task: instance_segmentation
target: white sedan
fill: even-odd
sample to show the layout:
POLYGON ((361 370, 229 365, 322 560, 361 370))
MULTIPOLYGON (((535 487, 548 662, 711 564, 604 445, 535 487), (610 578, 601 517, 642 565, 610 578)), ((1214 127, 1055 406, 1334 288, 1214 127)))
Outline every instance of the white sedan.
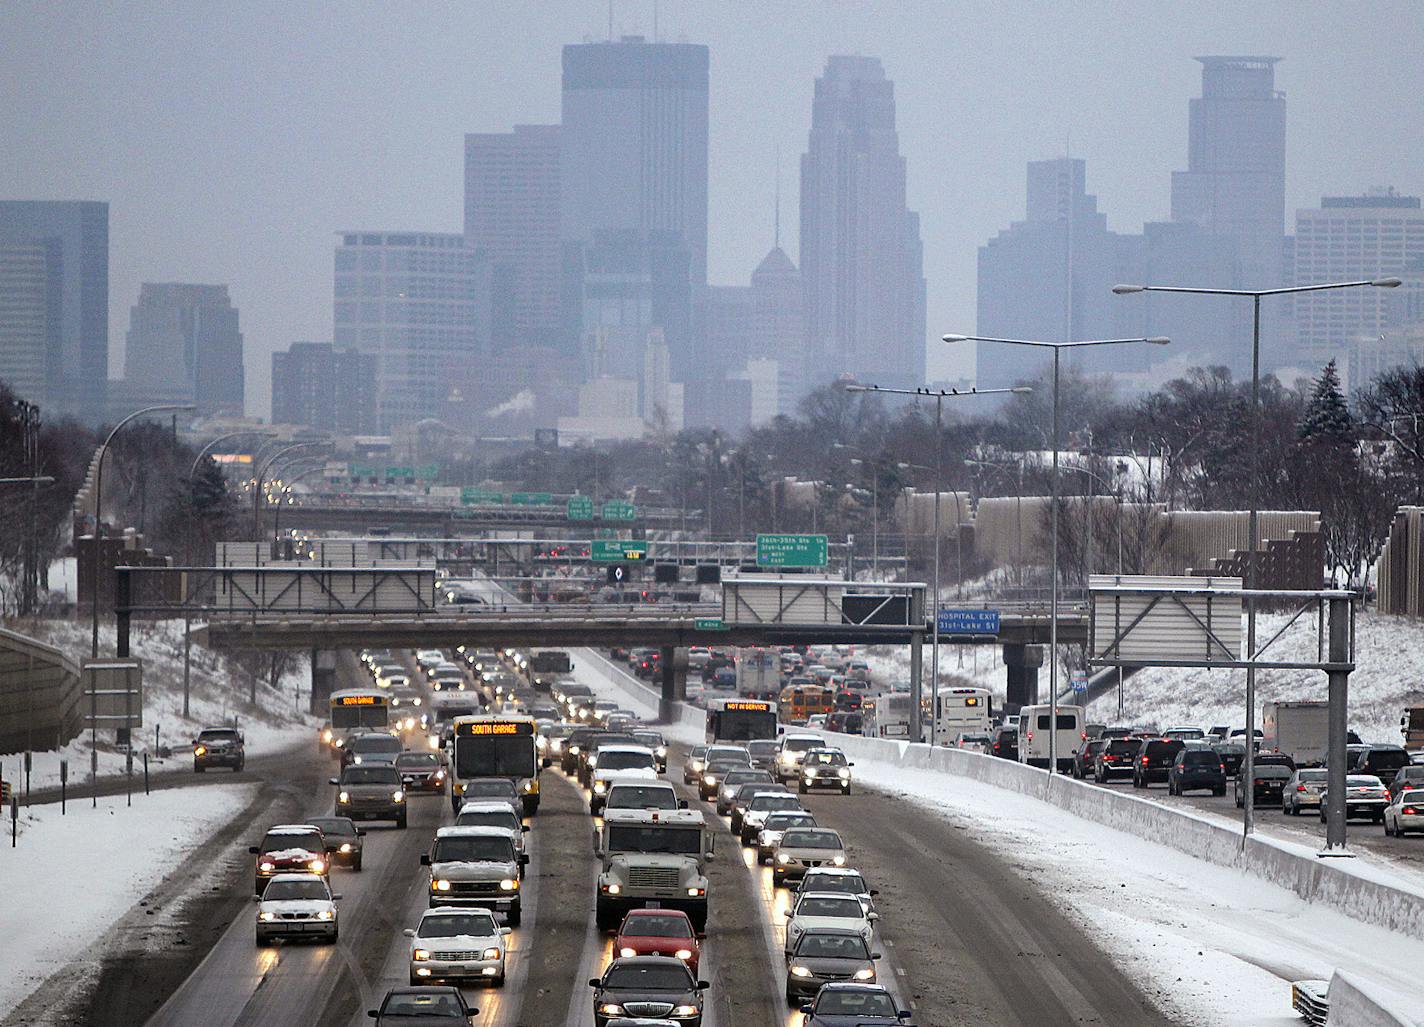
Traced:
POLYGON ((802 934, 809 930, 819 928, 832 928, 858 931, 869 943, 878 914, 866 911, 856 896, 839 893, 810 892, 798 896, 793 907, 786 911, 787 923, 784 947, 785 956, 789 960, 802 934))
POLYGON ((404 930, 404 934, 411 939, 409 979, 412 985, 430 984, 443 980, 485 981, 498 988, 505 984, 506 937, 512 933, 510 928, 500 926, 491 910, 442 907, 425 911, 417 928, 404 930))
POLYGON ((339 897, 331 893, 326 879, 318 874, 277 874, 268 881, 258 901, 255 932, 256 942, 260 947, 273 939, 298 937, 319 938, 332 944, 338 940, 338 926, 335 902, 339 897))
POLYGON ((1384 811, 1384 827, 1386 835, 1402 837, 1409 831, 1417 831, 1424 832, 1424 789, 1409 789, 1401 792, 1384 811))

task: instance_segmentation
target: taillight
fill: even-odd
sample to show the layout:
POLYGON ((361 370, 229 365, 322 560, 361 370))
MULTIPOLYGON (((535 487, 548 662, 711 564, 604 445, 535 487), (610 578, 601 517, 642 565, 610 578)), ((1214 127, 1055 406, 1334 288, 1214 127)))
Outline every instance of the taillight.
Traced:
POLYGON ((1027 734, 1027 741, 1031 743, 1033 739, 1033 735, 1031 732, 1027 734))
POLYGON ((1301 784, 1297 784, 1297 792, 1304 792, 1307 790, 1305 785, 1301 784))
POLYGON ((1416 811, 1414 807, 1405 806, 1402 810, 1403 815, 1415 815, 1416 811))
POLYGON ((1149 763, 1149 757, 1143 756, 1141 761, 1143 766, 1147 766, 1149 763))
POLYGON ((1225 768, 1224 763, 1220 764, 1218 770, 1224 773, 1225 772, 1225 768))

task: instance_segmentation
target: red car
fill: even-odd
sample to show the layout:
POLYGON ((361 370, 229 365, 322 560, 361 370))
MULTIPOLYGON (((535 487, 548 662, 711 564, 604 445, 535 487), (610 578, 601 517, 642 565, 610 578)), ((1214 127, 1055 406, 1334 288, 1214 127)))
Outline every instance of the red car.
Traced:
POLYGON ((690 919, 686 913, 678 910, 642 908, 629 911, 615 937, 613 949, 615 957, 650 956, 670 956, 683 960, 695 978, 698 971, 700 953, 698 940, 690 919))

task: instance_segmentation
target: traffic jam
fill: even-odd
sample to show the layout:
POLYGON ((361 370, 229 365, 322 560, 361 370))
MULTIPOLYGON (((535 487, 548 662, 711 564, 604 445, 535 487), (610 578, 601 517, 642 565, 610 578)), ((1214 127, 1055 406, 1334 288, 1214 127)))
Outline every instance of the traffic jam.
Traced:
MULTIPOLYGON (((336 690, 317 744, 332 759, 330 814, 271 826, 253 847, 254 937, 258 949, 299 943, 333 945, 341 938, 341 879, 361 872, 370 829, 424 832, 418 870, 428 905, 402 929, 406 940, 405 985, 387 987, 365 1014, 379 1024, 467 1023, 498 1006, 499 989, 515 979, 517 959, 539 959, 541 920, 525 938, 526 895, 546 837, 538 828, 543 772, 559 773, 582 794, 594 887, 586 900, 597 941, 585 952, 568 1021, 614 1027, 714 1023, 710 966, 757 925, 720 918, 717 860, 743 864, 761 916, 759 966, 770 965, 788 1013, 774 1022, 801 1025, 914 1023, 906 984, 887 956, 873 882, 866 879, 836 828, 835 801, 811 797, 850 795, 855 765, 821 735, 781 721, 779 696, 707 698, 705 745, 675 746, 633 712, 573 681, 568 653, 459 649, 361 652, 370 685, 336 690)), ((581 902, 545 881, 560 906, 581 902)), ((545 830, 566 830, 569 817, 557 816, 545 830)))

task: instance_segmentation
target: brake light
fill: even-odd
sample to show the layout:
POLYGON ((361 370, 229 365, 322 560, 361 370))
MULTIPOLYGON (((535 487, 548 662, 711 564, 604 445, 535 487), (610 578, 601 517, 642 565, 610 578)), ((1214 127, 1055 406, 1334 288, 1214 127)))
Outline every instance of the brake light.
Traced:
POLYGON ((1033 735, 1031 731, 1027 735, 1027 741, 1031 743, 1033 739, 1033 735))
POLYGON ((1416 815, 1417 810, 1413 807, 1407 806, 1402 809, 1402 813, 1405 815, 1416 815))
POLYGON ((1225 773, 1225 768, 1224 763, 1220 763, 1218 768, 1221 772, 1225 773))
POLYGON ((1297 792, 1304 792, 1307 790, 1305 785, 1301 784, 1297 784, 1297 792))
POLYGON ((1150 761, 1148 756, 1143 756, 1141 760, 1143 766, 1148 765, 1150 761))

